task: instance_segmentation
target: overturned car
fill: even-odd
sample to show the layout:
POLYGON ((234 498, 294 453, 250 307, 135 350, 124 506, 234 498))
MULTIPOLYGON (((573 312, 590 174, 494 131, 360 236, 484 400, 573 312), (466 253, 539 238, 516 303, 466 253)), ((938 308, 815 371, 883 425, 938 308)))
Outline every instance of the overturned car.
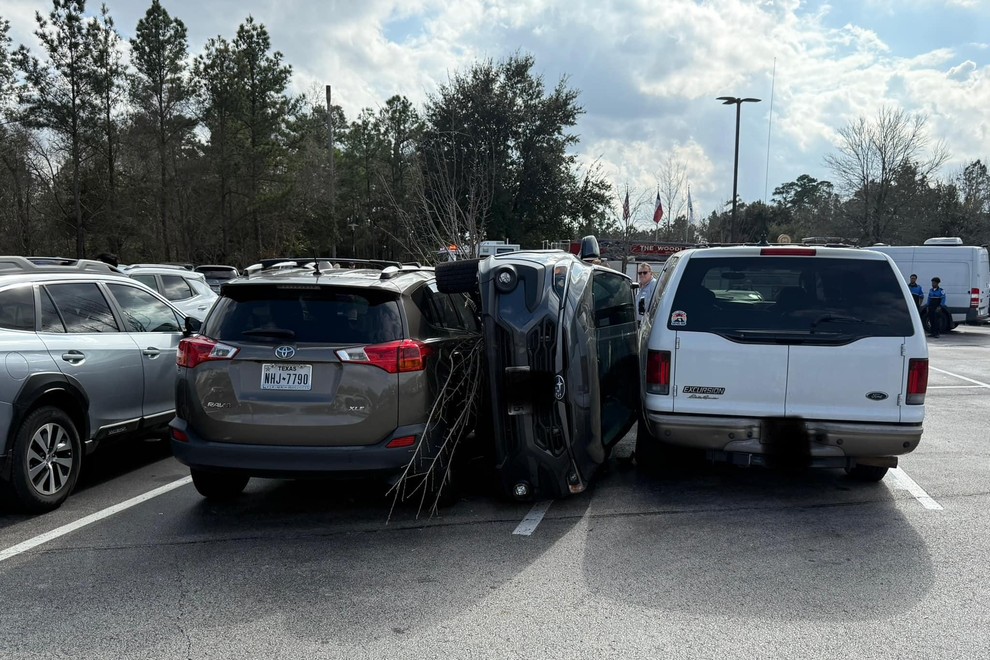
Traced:
POLYGON ((597 241, 592 236, 583 240, 580 256, 557 250, 525 250, 479 259, 437 265, 437 285, 443 293, 469 292, 476 298, 482 317, 487 386, 485 405, 492 422, 481 426, 479 433, 491 433, 496 472, 503 492, 520 499, 560 497, 584 491, 597 469, 606 461, 613 446, 626 434, 638 417, 639 381, 633 284, 626 275, 591 262, 598 254, 597 241))

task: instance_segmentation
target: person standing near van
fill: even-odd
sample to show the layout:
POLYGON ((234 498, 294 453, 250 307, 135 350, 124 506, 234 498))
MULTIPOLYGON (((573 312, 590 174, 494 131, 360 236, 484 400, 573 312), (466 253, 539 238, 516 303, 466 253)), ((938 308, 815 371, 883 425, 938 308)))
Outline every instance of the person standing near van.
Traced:
POLYGON ((917 275, 911 273, 909 283, 909 290, 914 298, 916 305, 920 308, 924 302, 925 294, 923 288, 917 281, 917 275))
POLYGON ((637 322, 637 326, 641 324, 643 318, 651 301, 656 284, 656 280, 653 276, 652 266, 647 263, 641 263, 637 265, 637 274, 639 286, 639 292, 637 296, 636 318, 637 322))
POLYGON ((939 317, 941 311, 940 307, 946 306, 946 295, 944 291, 940 286, 940 277, 935 277, 931 279, 932 287, 928 293, 927 305, 928 311, 928 319, 932 337, 939 338, 939 317))

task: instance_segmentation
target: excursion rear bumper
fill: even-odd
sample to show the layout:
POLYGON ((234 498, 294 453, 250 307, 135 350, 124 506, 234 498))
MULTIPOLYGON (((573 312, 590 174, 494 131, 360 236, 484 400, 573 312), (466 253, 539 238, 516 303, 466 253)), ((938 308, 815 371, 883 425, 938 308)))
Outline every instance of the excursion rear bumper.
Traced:
POLYGON ((400 427, 378 444, 366 446, 301 446, 242 444, 210 441, 201 437, 183 419, 175 418, 170 425, 171 429, 185 434, 187 441, 179 441, 172 435, 171 444, 174 457, 190 468, 209 471, 235 472, 260 477, 289 478, 295 477, 382 473, 399 473, 413 457, 416 446, 389 449, 385 446, 394 438, 412 435, 422 438, 423 425, 400 427))
POLYGON ((810 420, 795 418, 764 418, 667 414, 648 411, 646 416, 651 433, 660 443, 704 450, 715 460, 746 464, 764 464, 775 456, 806 457, 811 467, 848 467, 859 459, 891 457, 909 453, 918 446, 923 430, 922 424, 896 424, 810 420))

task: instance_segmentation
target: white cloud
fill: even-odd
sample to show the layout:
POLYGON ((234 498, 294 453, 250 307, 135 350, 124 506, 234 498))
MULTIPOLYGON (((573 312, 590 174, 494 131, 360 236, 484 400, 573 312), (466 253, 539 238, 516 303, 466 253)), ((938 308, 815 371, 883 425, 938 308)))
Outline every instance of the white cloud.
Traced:
MULTIPOLYGON (((934 137, 944 139, 953 157, 950 169, 990 154, 990 133, 981 100, 990 98, 990 50, 971 26, 990 22, 990 3, 973 0, 916 0, 869 2, 863 14, 819 0, 527 0, 378 0, 313 2, 309 0, 164 0, 168 11, 188 24, 191 54, 200 52, 206 39, 219 34, 230 38, 249 13, 270 30, 273 48, 282 51, 294 71, 292 89, 298 93, 332 84, 335 99, 352 118, 364 107, 377 107, 393 94, 403 94, 419 105, 452 74, 483 58, 501 59, 517 51, 531 54, 548 87, 566 75, 586 111, 575 130, 581 136, 580 159, 586 166, 598 159, 615 184, 653 190, 659 164, 671 154, 686 164, 697 215, 705 215, 731 197, 734 111, 719 104, 716 96, 753 96, 764 100, 741 110, 739 192, 748 202, 805 173, 824 180, 830 177, 822 162, 841 126, 861 116, 872 117, 882 105, 929 113, 934 137), (863 18, 907 5, 935 21, 949 7, 972 14, 970 25, 942 25, 937 40, 931 40, 924 21, 909 26, 919 38, 900 38, 895 49, 888 41, 892 14, 875 25, 863 18)), ((6 0, 1 14, 12 21, 14 42, 30 37, 34 10, 48 11, 49 0, 6 0)), ((126 39, 150 2, 107 0, 126 39)))

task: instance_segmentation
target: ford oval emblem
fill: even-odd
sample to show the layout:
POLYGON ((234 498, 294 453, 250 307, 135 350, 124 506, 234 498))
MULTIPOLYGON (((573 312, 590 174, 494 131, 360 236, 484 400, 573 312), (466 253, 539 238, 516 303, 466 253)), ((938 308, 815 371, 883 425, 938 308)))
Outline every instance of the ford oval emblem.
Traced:
POLYGON ((564 399, 566 392, 565 380, 564 380, 563 376, 558 374, 555 379, 554 393, 555 397, 558 401, 562 401, 564 399))
POLYGON ((295 349, 290 346, 283 345, 278 347, 274 349, 274 353, 277 358, 283 360, 289 359, 293 357, 295 353, 295 349))
POLYGON ((875 391, 874 392, 870 392, 866 394, 866 398, 867 398, 873 401, 880 401, 884 400, 888 398, 888 394, 883 392, 875 391))

